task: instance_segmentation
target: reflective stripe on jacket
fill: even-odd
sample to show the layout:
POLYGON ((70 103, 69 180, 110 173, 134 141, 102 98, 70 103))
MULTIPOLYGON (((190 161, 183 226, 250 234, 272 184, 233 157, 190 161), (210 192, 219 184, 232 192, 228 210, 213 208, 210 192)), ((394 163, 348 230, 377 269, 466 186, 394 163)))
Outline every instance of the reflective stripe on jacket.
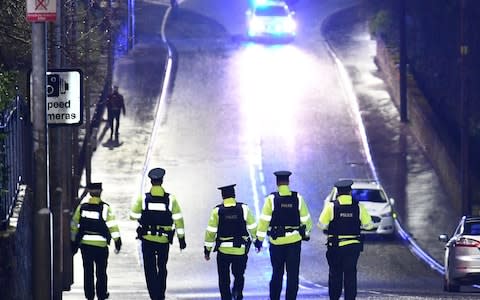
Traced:
MULTIPOLYGON (((242 238, 246 240, 250 236, 252 240, 255 237, 257 226, 253 213, 246 204, 236 202, 235 198, 228 198, 223 200, 223 205, 216 206, 212 211, 205 234, 204 246, 210 251, 214 248, 217 240, 217 233, 220 241, 218 251, 226 254, 237 255, 245 255, 245 245, 243 244, 239 247, 234 247, 233 236, 236 233, 242 234, 242 238), (236 228, 240 222, 237 223, 237 221, 225 224, 221 219, 225 217, 225 211, 220 211, 221 207, 225 209, 232 208, 237 208, 241 209, 244 227, 242 228, 236 228), (221 228, 224 224, 228 228, 221 228), (232 234, 232 236, 226 236, 230 234, 232 234)), ((230 215, 233 216, 239 216, 238 211, 230 215)))
MULTIPOLYGON (((170 226, 161 226, 159 227, 166 231, 169 231, 174 229, 176 234, 179 239, 185 236, 184 225, 184 221, 180 206, 175 196, 171 194, 168 194, 168 209, 171 213, 171 219, 173 220, 173 224, 170 226)), ((139 221, 142 216, 142 212, 144 208, 145 200, 144 196, 140 195, 137 199, 132 205, 130 215, 130 219, 139 221)), ((142 236, 146 240, 161 243, 168 243, 168 237, 163 235, 155 235, 147 234, 142 236)), ((150 194, 155 197, 161 197, 165 196, 166 192, 161 185, 153 185, 150 190, 150 194)))
MULTIPOLYGON (((266 197, 260 218, 257 233, 257 238, 261 241, 263 241, 267 235, 267 233, 271 228, 272 215, 275 208, 274 194, 271 194, 266 197)), ((308 207, 304 199, 301 194, 297 193, 297 202, 299 214, 301 225, 305 225, 305 232, 307 236, 309 236, 313 226, 308 207)), ((285 236, 279 237, 274 240, 272 237, 269 238, 270 244, 279 245, 295 243, 303 239, 297 229, 290 232, 286 232, 285 236)), ((278 192, 280 196, 291 196, 292 192, 288 185, 280 185, 278 188, 278 192)))
POLYGON ((92 197, 87 200, 82 201, 77 207, 71 221, 71 240, 74 242, 81 231, 82 237, 79 243, 93 246, 104 247, 108 247, 105 229, 101 226, 106 226, 108 233, 112 239, 117 240, 120 236, 119 228, 113 212, 110 206, 98 197, 92 197), (85 228, 81 228, 81 226, 85 226, 85 228), (99 226, 99 229, 94 227, 99 226))
MULTIPOLYGON (((320 215, 318 222, 318 227, 323 230, 328 230, 330 225, 334 218, 334 203, 329 201, 324 207, 320 215)), ((373 225, 371 217, 365 207, 360 203, 358 203, 359 209, 359 216, 360 224, 361 228, 368 230, 372 229, 373 225)), ((339 246, 343 246, 355 243, 360 243, 360 242, 355 235, 339 235, 339 239, 344 241, 339 241, 339 246)), ((341 195, 337 197, 338 205, 351 205, 353 201, 351 195, 341 195)))

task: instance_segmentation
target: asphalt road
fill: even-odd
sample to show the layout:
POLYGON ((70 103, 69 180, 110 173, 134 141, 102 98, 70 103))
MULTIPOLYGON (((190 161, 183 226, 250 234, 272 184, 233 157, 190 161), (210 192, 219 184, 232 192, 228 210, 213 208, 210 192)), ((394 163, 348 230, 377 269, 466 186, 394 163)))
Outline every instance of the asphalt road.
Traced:
MULTIPOLYGON (((275 188, 273 172, 280 169, 292 170, 291 186, 305 197, 315 223, 318 218, 326 195, 338 177, 386 178, 387 185, 395 181, 384 162, 377 172, 375 153, 366 142, 367 130, 361 114, 373 96, 358 91, 361 76, 352 76, 352 70, 366 71, 361 67, 372 63, 371 53, 354 50, 355 60, 344 59, 350 73, 343 74, 322 32, 323 21, 340 9, 351 5, 357 1, 302 1, 297 10, 301 30, 295 43, 279 46, 251 44, 242 39, 245 4, 220 1, 192 1, 182 2, 180 10, 169 20, 166 35, 176 50, 172 90, 168 97, 162 98, 162 76, 165 54, 161 46, 161 7, 156 12, 151 6, 139 5, 137 17, 149 26, 140 28, 139 42, 132 53, 116 62, 115 79, 127 100, 127 114, 121 122, 121 145, 114 147, 102 139, 92 163, 94 180, 104 181, 104 197, 115 209, 120 223, 124 245, 122 253, 110 257, 109 283, 112 299, 148 299, 134 239, 135 223, 128 221, 129 204, 141 191, 144 171, 159 165, 167 170, 164 185, 168 191, 176 195, 182 207, 186 224, 187 250, 180 253, 177 242, 173 245, 169 260, 168 299, 219 299, 215 261, 203 261, 203 237, 210 211, 221 199, 217 186, 237 183, 237 199, 250 205, 259 214, 264 196, 275 188), (363 95, 359 100, 351 95, 363 95)), ((400 239, 389 241, 379 238, 369 238, 359 262, 359 299, 473 299, 479 295, 472 290, 452 296, 441 291, 442 277, 414 256, 400 239)), ((320 230, 313 230, 311 241, 303 245, 299 299, 327 299, 328 270, 325 255, 324 237, 320 230)), ((268 250, 258 254, 251 252, 246 275, 245 295, 250 299, 267 299, 270 273, 268 250)), ((408 214, 414 203, 406 204, 409 189, 391 188, 407 225, 418 228, 408 214)), ((72 291, 64 294, 64 299, 82 299, 81 263, 77 254, 75 281, 72 291)), ((368 132, 368 136, 379 138, 383 135, 368 132)), ((408 147, 399 156, 411 155, 408 147)), ((404 168, 401 183, 408 177, 404 168)), ((398 176, 399 170, 394 167, 393 174, 398 176)), ((377 92, 384 87, 376 84, 377 92)), ((449 228, 449 221, 441 226, 449 228)))

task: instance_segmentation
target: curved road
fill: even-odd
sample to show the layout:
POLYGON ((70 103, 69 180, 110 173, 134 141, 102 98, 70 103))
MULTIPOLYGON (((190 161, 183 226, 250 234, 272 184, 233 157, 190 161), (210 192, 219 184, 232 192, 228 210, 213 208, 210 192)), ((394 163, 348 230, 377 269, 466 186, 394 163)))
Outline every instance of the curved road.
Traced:
MULTIPOLYGON (((136 116, 124 125, 139 135, 130 137, 135 145, 147 145, 149 129, 158 124, 151 139, 147 167, 162 166, 167 170, 164 187, 177 196, 183 209, 186 226, 187 250, 181 253, 175 243, 170 255, 167 299, 219 299, 215 260, 203 261, 203 237, 211 209, 222 201, 217 186, 236 183, 237 199, 250 205, 259 216, 264 196, 275 189, 273 172, 280 169, 292 170, 291 187, 303 194, 308 204, 315 224, 323 206, 323 200, 338 177, 376 177, 357 102, 351 95, 351 84, 336 64, 322 34, 322 23, 335 12, 353 5, 358 1, 331 0, 327 1, 301 0, 296 8, 300 31, 294 43, 276 46, 252 44, 243 39, 246 2, 213 0, 188 0, 181 3, 180 10, 169 17, 165 34, 175 49, 176 61, 171 94, 159 107, 157 124, 152 121, 152 111, 161 89, 161 82, 156 82, 151 70, 160 71, 161 57, 155 57, 161 29, 155 29, 149 40, 134 48, 134 58, 126 58, 117 67, 115 75, 122 88, 127 89, 127 109, 136 116)), ((451 295, 442 292, 441 277, 417 259, 401 242, 369 238, 359 261, 359 299, 449 299, 454 298, 475 299, 475 294, 466 293, 451 295)), ((298 299, 327 299, 328 266, 325 257, 325 240, 321 231, 314 228, 311 241, 302 245, 301 285, 298 299)), ((245 295, 247 299, 267 299, 271 267, 267 249, 258 254, 251 250, 246 274, 245 295)), ((127 220, 130 195, 117 205, 120 219, 127 220)), ((143 271, 133 266, 130 276, 135 283, 143 281, 143 271)), ((134 165, 146 152, 142 146, 134 159, 126 157, 122 163, 134 165)), ((153 18, 152 11, 140 10, 136 20, 153 18)), ((134 231, 134 225, 121 222, 122 232, 134 231)), ((127 248, 128 264, 135 253, 127 248)), ((144 291, 136 293, 136 298, 148 297, 144 291)), ((153 4, 166 1, 146 1, 153 4)))

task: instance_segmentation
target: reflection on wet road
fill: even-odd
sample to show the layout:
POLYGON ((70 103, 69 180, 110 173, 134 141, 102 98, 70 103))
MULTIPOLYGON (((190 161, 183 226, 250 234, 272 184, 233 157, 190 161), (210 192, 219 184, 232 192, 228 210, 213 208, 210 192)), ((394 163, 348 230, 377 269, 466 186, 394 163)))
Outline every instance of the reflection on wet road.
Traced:
MULTIPOLYGON (((388 191, 401 202, 423 192, 404 188, 412 180, 426 182, 431 180, 419 164, 408 165, 412 158, 417 163, 417 148, 405 156, 410 140, 397 132, 383 136, 390 123, 395 121, 384 88, 368 64, 372 64, 372 47, 344 48, 336 54, 345 68, 339 68, 325 43, 320 27, 326 17, 341 7, 347 6, 356 1, 333 0, 329 1, 304 0, 298 5, 297 14, 303 26, 295 43, 277 46, 242 43, 219 34, 221 42, 208 49, 209 36, 194 36, 182 41, 182 36, 173 36, 171 41, 178 41, 178 62, 172 94, 160 107, 163 120, 152 137, 149 167, 162 166, 167 170, 164 187, 176 195, 183 210, 186 226, 187 250, 181 253, 174 243, 169 260, 168 299, 219 299, 215 260, 207 262, 203 259, 203 236, 211 209, 222 200, 216 187, 233 183, 237 184, 237 199, 250 205, 258 215, 264 196, 275 189, 273 170, 286 169, 292 170, 291 187, 301 193, 307 201, 312 217, 316 221, 323 206, 323 201, 336 179, 342 177, 360 177, 375 178, 377 170, 388 191), (392 155, 378 160, 376 154, 386 139, 394 148, 392 155), (406 169, 418 167, 418 178, 405 178, 406 169), (369 123, 378 125, 375 132, 371 133, 369 123), (372 111, 387 120, 367 115, 372 111), (370 150, 376 168, 371 167, 370 150), (365 59, 367 65, 357 64, 365 59), (369 143, 367 148, 365 132, 369 143)), ((359 263, 359 299, 445 299, 441 289, 441 277, 417 260, 401 242, 372 238, 367 241, 359 263)), ((130 147, 134 154, 111 162, 112 169, 118 164, 129 165, 142 159, 152 125, 155 101, 161 82, 155 82, 155 39, 136 49, 138 55, 122 60, 116 73, 117 79, 125 89, 133 115, 124 125, 135 134, 121 148, 130 147)), ((328 268, 325 257, 325 238, 320 230, 314 229, 311 241, 302 245, 301 284, 298 299, 327 299, 328 268)), ((201 12, 215 19, 236 35, 239 31, 244 5, 236 2, 218 10, 225 1, 186 1, 182 7, 204 24, 201 12)), ((257 254, 251 251, 246 274, 245 295, 250 299, 267 299, 271 271, 268 250, 257 254)), ((120 217, 128 216, 128 195, 121 195, 120 217)), ((179 13, 170 25, 180 33, 182 17, 179 13)), ((406 215, 412 212, 406 200, 399 208, 406 215)), ((137 300, 147 296, 136 293, 137 300)), ((468 299, 469 294, 454 296, 468 299)), ((364 30, 358 36, 365 38, 364 30)), ((409 218, 406 223, 417 222, 409 218)))

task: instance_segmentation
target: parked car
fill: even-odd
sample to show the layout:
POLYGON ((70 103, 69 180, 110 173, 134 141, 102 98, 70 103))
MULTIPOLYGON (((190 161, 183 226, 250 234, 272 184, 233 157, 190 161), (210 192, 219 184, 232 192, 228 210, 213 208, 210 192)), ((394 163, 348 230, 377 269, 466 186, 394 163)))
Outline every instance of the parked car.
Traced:
POLYGON ((290 40, 294 38, 296 34, 296 22, 294 18, 294 12, 290 10, 287 4, 282 1, 272 1, 260 1, 255 3, 252 8, 246 12, 247 18, 247 34, 252 39, 261 39, 276 40, 285 39, 290 40))
POLYGON ((444 265, 445 272, 444 275, 444 290, 450 292, 459 292, 462 285, 480 284, 480 217, 463 216, 453 234, 451 238, 446 234, 442 234, 438 237, 440 241, 446 242, 445 248, 444 265))
MULTIPOLYGON (((371 216, 374 226, 374 230, 361 232, 365 234, 377 234, 387 238, 393 238, 395 234, 394 213, 393 207, 394 203, 394 199, 388 197, 383 187, 378 181, 367 179, 353 179, 352 192, 352 197, 354 201, 358 201, 363 204, 371 216)), ((325 200, 327 202, 333 202, 337 197, 337 190, 334 186, 325 200)))

